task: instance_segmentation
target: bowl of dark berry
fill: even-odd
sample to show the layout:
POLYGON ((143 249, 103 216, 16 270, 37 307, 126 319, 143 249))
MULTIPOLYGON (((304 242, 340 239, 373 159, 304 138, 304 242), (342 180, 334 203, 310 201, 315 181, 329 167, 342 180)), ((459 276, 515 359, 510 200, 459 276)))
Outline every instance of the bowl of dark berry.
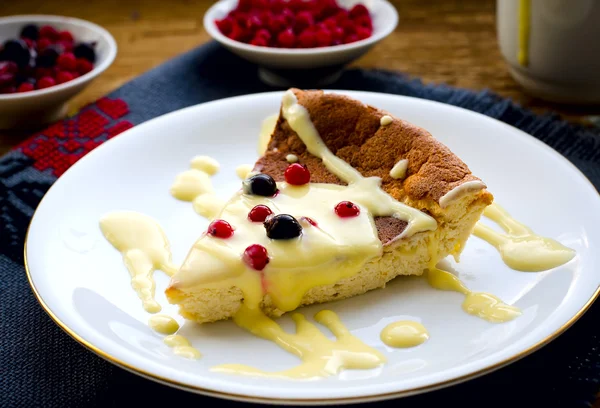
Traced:
POLYGON ((35 128, 60 119, 67 113, 69 100, 84 89, 95 78, 108 68, 116 56, 117 48, 114 38, 103 28, 90 22, 69 17, 38 15, 26 15, 0 18, 0 128, 35 128))
POLYGON ((235 54, 258 65, 258 74, 263 81, 276 86, 322 86, 336 81, 346 65, 368 52, 373 46, 393 32, 398 23, 398 14, 394 6, 385 0, 221 0, 212 6, 204 16, 204 27, 213 38, 235 54))

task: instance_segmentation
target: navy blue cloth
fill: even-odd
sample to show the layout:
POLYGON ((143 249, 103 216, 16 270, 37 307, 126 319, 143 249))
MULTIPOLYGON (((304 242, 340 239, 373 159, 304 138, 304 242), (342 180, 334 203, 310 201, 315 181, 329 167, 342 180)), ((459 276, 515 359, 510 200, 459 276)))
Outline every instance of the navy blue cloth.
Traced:
MULTIPOLYGON (((106 362, 70 338, 41 309, 29 288, 23 265, 23 245, 28 222, 40 199, 56 178, 52 173, 34 168, 34 160, 20 148, 0 159, 0 407, 96 407, 155 406, 160 401, 181 406, 202 406, 209 404, 232 406, 240 403, 210 398, 171 388, 137 376, 106 362)), ((600 307, 595 304, 572 328, 544 348, 502 369, 462 384, 425 394, 402 399, 368 404, 374 407, 385 406, 419 407, 459 405, 463 407, 495 406, 564 407, 590 407, 599 389, 600 373, 600 307)), ((170 61, 133 80, 109 95, 110 99, 121 98, 129 105, 129 113, 123 118, 135 125, 162 114, 199 103, 237 95, 276 90, 258 81, 256 67, 236 57, 213 42, 170 61)), ((541 140, 561 153, 585 173, 598 190, 600 184, 600 167, 599 130, 566 123, 555 115, 537 115, 487 91, 478 92, 441 85, 428 85, 397 73, 373 70, 350 69, 330 88, 372 91, 412 96, 443 102, 482 113, 517 127, 541 140)))

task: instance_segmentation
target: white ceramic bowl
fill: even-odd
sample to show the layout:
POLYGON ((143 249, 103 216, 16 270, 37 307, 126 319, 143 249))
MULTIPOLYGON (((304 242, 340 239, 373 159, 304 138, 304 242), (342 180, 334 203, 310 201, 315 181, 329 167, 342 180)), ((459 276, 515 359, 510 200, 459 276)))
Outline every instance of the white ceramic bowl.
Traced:
POLYGON ((0 18, 0 41, 4 42, 7 38, 17 38, 22 27, 27 24, 52 25, 58 30, 70 30, 77 41, 95 41, 97 58, 92 71, 71 81, 48 88, 24 93, 6 94, 0 94, 0 128, 34 128, 58 120, 67 113, 67 102, 74 96, 80 92, 94 79, 109 67, 115 58, 117 51, 116 42, 109 32, 97 25, 87 21, 69 17, 42 15, 20 15, 0 18))
POLYGON ((301 78, 309 72, 320 74, 319 83, 313 85, 324 85, 336 80, 344 66, 368 52, 375 44, 387 36, 396 28, 399 19, 397 11, 394 6, 385 0, 338 0, 338 4, 346 8, 350 8, 356 4, 362 3, 369 9, 373 22, 373 33, 369 38, 349 44, 317 48, 301 49, 259 47, 233 40, 222 34, 215 24, 215 20, 224 18, 237 4, 237 0, 221 0, 212 6, 204 16, 204 26, 207 32, 217 41, 234 53, 243 58, 259 65, 259 75, 264 81, 277 86, 286 86, 299 85, 290 82, 290 78, 301 78))

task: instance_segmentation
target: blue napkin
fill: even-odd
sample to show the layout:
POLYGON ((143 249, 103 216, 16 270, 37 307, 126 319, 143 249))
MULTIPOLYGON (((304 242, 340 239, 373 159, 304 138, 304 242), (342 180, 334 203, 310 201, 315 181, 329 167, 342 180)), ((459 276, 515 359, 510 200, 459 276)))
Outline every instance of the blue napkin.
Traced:
MULTIPOLYGON (((101 359, 65 334, 39 306, 29 287, 23 265, 23 246, 28 223, 40 199, 60 174, 87 152, 126 129, 167 112, 204 102, 231 96, 275 90, 258 81, 256 67, 238 58, 214 43, 209 43, 155 68, 85 108, 75 116, 54 124, 34 135, 0 160, 0 407, 96 407, 155 406, 158 401, 183 407, 210 404, 228 406, 242 404, 197 395, 165 386, 132 374, 101 359)), ((429 407, 458 405, 464 407, 497 406, 590 407, 600 387, 600 307, 594 306, 569 330, 544 348, 506 367, 484 376, 456 386, 404 399, 367 404, 375 406, 429 407)), ((455 105, 491 116, 527 132, 559 151, 587 175, 597 189, 600 185, 599 130, 570 124, 553 115, 537 115, 487 91, 478 92, 441 85, 428 85, 397 73, 372 70, 353 69, 348 71, 330 88, 374 91, 419 97, 455 105)))

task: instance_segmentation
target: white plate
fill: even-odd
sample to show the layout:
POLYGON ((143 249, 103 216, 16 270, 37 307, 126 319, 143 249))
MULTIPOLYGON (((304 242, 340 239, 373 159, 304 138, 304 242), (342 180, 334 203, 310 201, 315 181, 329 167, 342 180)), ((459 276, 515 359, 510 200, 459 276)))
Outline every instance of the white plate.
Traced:
MULTIPOLYGON (((386 288, 344 301, 302 309, 307 317, 326 307, 337 312, 355 336, 385 353, 389 363, 379 369, 366 371, 352 370, 318 381, 265 380, 210 372, 209 368, 222 363, 244 363, 269 371, 291 367, 298 361, 271 343, 249 335, 229 321, 200 327, 185 322, 182 331, 205 356, 196 362, 177 357, 146 324, 148 317, 130 286, 129 277, 120 256, 102 237, 97 222, 104 213, 122 209, 139 211, 159 220, 171 242, 175 262, 181 262, 191 244, 206 227, 206 221, 195 214, 189 204, 170 197, 169 188, 177 173, 188 168, 188 162, 196 153, 212 156, 221 162, 221 171, 213 178, 218 194, 227 199, 240 185, 234 167, 256 160, 257 135, 263 118, 278 111, 281 93, 258 94, 217 101, 181 110, 139 125, 91 152, 62 176, 43 199, 33 218, 26 243, 26 259, 31 282, 42 304, 59 325, 86 346, 111 361, 144 376, 182 388, 225 398, 276 403, 332 403, 365 401, 409 395, 464 381, 514 361, 553 339, 581 316, 596 296, 600 277, 598 271, 600 239, 600 199, 594 188, 573 165, 545 145, 522 132, 488 117, 447 105, 412 98, 373 93, 347 92, 347 94, 426 128, 459 155, 487 184, 498 202, 540 234, 554 238, 577 251, 576 258, 563 267, 541 273, 519 273, 504 266, 495 250, 474 236, 468 242, 460 264, 451 263, 465 283, 473 290, 490 292, 523 309, 523 316, 505 324, 491 324, 461 311, 462 296, 456 293, 437 291, 429 287, 422 278, 399 278, 386 288), (386 323, 405 318, 419 320, 430 330, 431 340, 414 349, 391 349, 380 343, 379 332, 386 323)), ((168 279, 157 272, 157 297, 165 312, 177 315, 162 293, 168 279)), ((285 328, 292 327, 287 317, 282 319, 285 328)))

